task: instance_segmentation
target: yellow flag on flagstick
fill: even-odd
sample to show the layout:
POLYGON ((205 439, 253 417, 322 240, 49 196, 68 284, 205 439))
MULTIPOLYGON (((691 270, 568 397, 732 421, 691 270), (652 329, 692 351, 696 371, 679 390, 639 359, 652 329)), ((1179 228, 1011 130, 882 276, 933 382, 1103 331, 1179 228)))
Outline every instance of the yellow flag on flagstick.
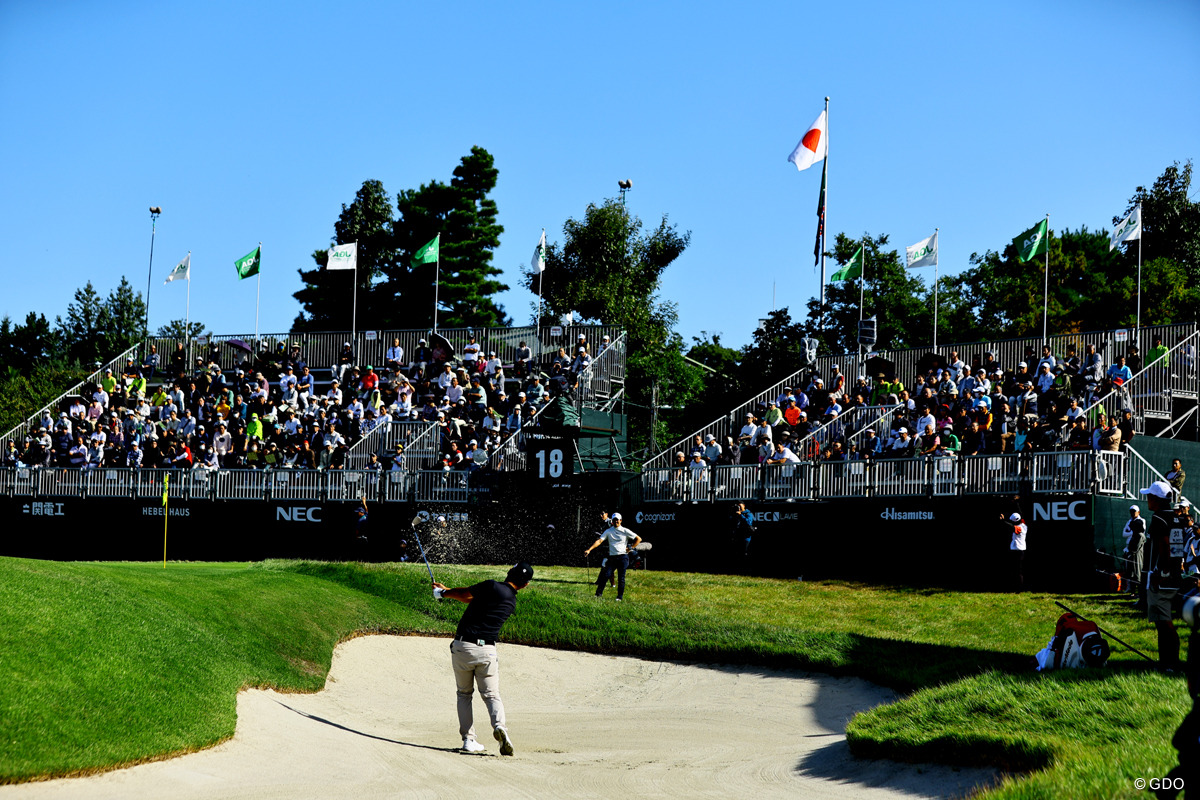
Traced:
POLYGON ((166 568, 167 532, 167 527, 169 510, 168 505, 168 494, 169 474, 163 476, 163 496, 164 518, 164 533, 163 556, 163 567, 166 568))

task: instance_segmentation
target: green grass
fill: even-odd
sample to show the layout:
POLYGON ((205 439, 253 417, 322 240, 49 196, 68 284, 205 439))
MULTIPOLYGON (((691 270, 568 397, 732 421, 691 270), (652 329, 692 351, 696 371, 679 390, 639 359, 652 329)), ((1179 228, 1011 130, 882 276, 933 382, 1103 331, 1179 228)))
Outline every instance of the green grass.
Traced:
MULTIPOLYGON (((830 582, 811 583, 662 572, 633 572, 626 604, 594 600, 583 569, 539 568, 534 586, 523 594, 505 630, 505 641, 577 650, 698 661, 799 668, 861 676, 910 694, 899 702, 857 716, 847 734, 858 755, 959 764, 985 764, 1025 771, 985 794, 989 797, 1133 797, 1132 778, 1165 774, 1174 756, 1167 742, 1186 709, 1184 682, 1147 672, 1138 656, 1116 648, 1110 670, 1040 676, 1023 672, 1024 663, 1049 637, 1059 612, 1051 596, 979 594, 830 582)), ((0 782, 92 770, 205 747, 233 734, 236 690, 248 685, 308 691, 322 687, 334 644, 359 632, 449 633, 461 612, 461 605, 432 601, 424 566, 270 562, 252 565, 65 564, 0 558, 0 646, 7 680, 0 684, 0 782)), ((1154 631, 1128 610, 1105 596, 1075 596, 1063 600, 1143 651, 1154 653, 1154 631)), ((451 586, 501 575, 500 567, 441 567, 436 577, 451 586)))

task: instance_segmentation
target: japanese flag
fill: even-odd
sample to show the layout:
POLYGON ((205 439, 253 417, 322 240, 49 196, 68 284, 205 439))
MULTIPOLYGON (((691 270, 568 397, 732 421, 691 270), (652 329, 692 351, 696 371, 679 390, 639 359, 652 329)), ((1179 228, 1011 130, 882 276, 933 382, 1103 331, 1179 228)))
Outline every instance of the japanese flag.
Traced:
POLYGON ((788 161, 794 164, 801 171, 824 159, 827 153, 827 113, 823 111, 802 138, 800 142, 788 157, 788 161))

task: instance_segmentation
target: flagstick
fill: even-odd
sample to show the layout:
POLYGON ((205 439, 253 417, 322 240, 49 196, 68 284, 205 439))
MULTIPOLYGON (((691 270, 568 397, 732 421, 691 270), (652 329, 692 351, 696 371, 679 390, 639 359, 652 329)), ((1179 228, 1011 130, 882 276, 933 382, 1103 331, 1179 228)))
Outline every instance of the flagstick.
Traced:
POLYGON ((1048 344, 1048 264, 1050 232, 1049 225, 1049 212, 1046 216, 1045 269, 1044 290, 1043 338, 1043 345, 1048 344))
POLYGON ((168 495, 169 473, 164 478, 163 484, 164 488, 163 500, 164 514, 164 531, 163 554, 163 568, 166 569, 167 535, 167 529, 169 517, 169 506, 168 495))
POLYGON ((933 342, 933 351, 938 353, 937 346, 938 322, 938 280, 939 258, 940 240, 938 236, 939 228, 935 228, 935 240, 937 243, 937 248, 935 248, 935 271, 934 294, 934 319, 933 342))
POLYGON ((258 344, 258 302, 263 296, 263 242, 258 242, 258 288, 254 293, 254 343, 258 344))

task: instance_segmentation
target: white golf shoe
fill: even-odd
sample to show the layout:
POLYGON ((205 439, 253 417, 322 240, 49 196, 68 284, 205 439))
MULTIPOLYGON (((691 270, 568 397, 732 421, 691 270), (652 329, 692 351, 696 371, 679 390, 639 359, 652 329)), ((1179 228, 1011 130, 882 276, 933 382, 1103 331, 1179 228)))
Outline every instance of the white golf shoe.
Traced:
POLYGON ((500 754, 506 756, 512 756, 514 752, 513 744, 506 729, 502 727, 498 727, 494 729, 494 737, 500 744, 500 754))
POLYGON ((462 750, 469 753, 481 753, 486 752, 486 748, 475 739, 465 738, 463 740, 462 750))

